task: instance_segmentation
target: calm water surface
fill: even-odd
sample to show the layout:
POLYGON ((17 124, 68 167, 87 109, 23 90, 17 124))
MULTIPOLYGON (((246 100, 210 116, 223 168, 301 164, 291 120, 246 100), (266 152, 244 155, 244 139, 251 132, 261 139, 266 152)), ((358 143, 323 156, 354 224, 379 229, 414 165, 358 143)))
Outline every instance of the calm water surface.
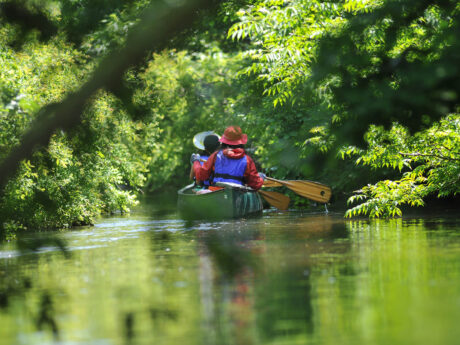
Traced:
POLYGON ((446 217, 411 218, 387 221, 345 220, 339 215, 266 212, 261 218, 218 222, 185 222, 173 214, 160 215, 147 206, 129 216, 100 219, 95 226, 57 233, 36 233, 0 246, 0 344, 205 344, 388 344, 447 345, 460 344, 460 219, 446 217))

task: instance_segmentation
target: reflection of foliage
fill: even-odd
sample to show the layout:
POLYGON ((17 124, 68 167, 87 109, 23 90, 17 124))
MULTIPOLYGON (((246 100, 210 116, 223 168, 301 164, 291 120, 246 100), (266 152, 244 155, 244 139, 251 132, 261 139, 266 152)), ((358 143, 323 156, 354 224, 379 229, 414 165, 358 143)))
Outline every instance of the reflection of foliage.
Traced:
POLYGON ((258 288, 256 301, 261 314, 258 319, 258 326, 262 329, 262 333, 267 342, 275 337, 304 335, 313 333, 313 328, 314 310, 311 303, 312 295, 310 277, 297 270, 291 268, 283 272, 276 272, 269 276, 266 276, 258 288))
POLYGON ((43 330, 48 327, 52 332, 55 338, 58 338, 59 334, 59 329, 55 319, 55 311, 52 298, 48 292, 44 292, 42 295, 39 309, 39 313, 38 318, 36 323, 38 330, 43 330))
POLYGON ((230 279, 234 278, 243 271, 250 267, 254 268, 256 263, 250 250, 242 245, 242 240, 251 235, 246 235, 242 236, 239 234, 236 235, 230 232, 211 232, 205 239, 206 249, 213 258, 220 272, 224 274, 226 279, 230 279))

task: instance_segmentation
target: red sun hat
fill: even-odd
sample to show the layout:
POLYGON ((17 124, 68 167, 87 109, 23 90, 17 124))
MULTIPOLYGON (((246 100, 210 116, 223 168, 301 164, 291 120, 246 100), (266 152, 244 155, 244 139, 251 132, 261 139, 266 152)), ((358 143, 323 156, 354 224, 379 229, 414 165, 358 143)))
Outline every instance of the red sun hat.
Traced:
POLYGON ((237 126, 231 126, 225 129, 224 134, 223 134, 219 141, 225 144, 232 145, 243 145, 247 143, 247 135, 242 133, 241 127, 237 126))

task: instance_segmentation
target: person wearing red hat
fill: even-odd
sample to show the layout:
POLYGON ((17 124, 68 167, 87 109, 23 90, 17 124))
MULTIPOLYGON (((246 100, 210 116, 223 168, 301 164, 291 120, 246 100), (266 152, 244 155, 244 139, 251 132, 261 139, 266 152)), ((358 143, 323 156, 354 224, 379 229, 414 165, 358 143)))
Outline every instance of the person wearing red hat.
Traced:
POLYGON ((200 165, 199 160, 196 155, 191 155, 191 160, 196 178, 200 180, 212 180, 211 184, 218 182, 228 182, 242 185, 246 185, 256 190, 260 189, 264 181, 263 174, 258 173, 253 160, 245 153, 244 146, 247 142, 247 135, 242 133, 241 127, 236 126, 229 126, 219 140, 222 144, 221 149, 213 153, 203 165, 200 165))

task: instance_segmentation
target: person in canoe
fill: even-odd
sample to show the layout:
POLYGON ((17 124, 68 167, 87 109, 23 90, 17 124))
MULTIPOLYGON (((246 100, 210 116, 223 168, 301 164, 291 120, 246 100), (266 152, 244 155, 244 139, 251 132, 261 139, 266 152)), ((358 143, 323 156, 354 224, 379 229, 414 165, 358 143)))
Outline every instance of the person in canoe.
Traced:
MULTIPOLYGON (((210 155, 220 148, 219 136, 213 132, 202 132, 197 134, 194 138, 194 145, 198 148, 202 150, 198 156, 194 154, 197 159, 199 155, 199 162, 201 166, 207 161, 210 155)), ((204 180, 200 180, 195 177, 195 173, 193 167, 193 161, 192 166, 190 173, 190 178, 195 180, 196 185, 207 189, 210 185, 209 179, 204 180)))
POLYGON ((221 148, 209 156, 208 160, 201 165, 199 161, 200 157, 196 154, 192 154, 191 159, 193 166, 194 173, 197 179, 203 181, 209 179, 211 186, 217 182, 227 182, 242 185, 246 185, 256 190, 262 187, 264 180, 264 174, 258 174, 254 161, 245 153, 244 146, 247 142, 247 135, 242 133, 241 127, 236 126, 229 126, 219 140, 221 143, 221 148))

